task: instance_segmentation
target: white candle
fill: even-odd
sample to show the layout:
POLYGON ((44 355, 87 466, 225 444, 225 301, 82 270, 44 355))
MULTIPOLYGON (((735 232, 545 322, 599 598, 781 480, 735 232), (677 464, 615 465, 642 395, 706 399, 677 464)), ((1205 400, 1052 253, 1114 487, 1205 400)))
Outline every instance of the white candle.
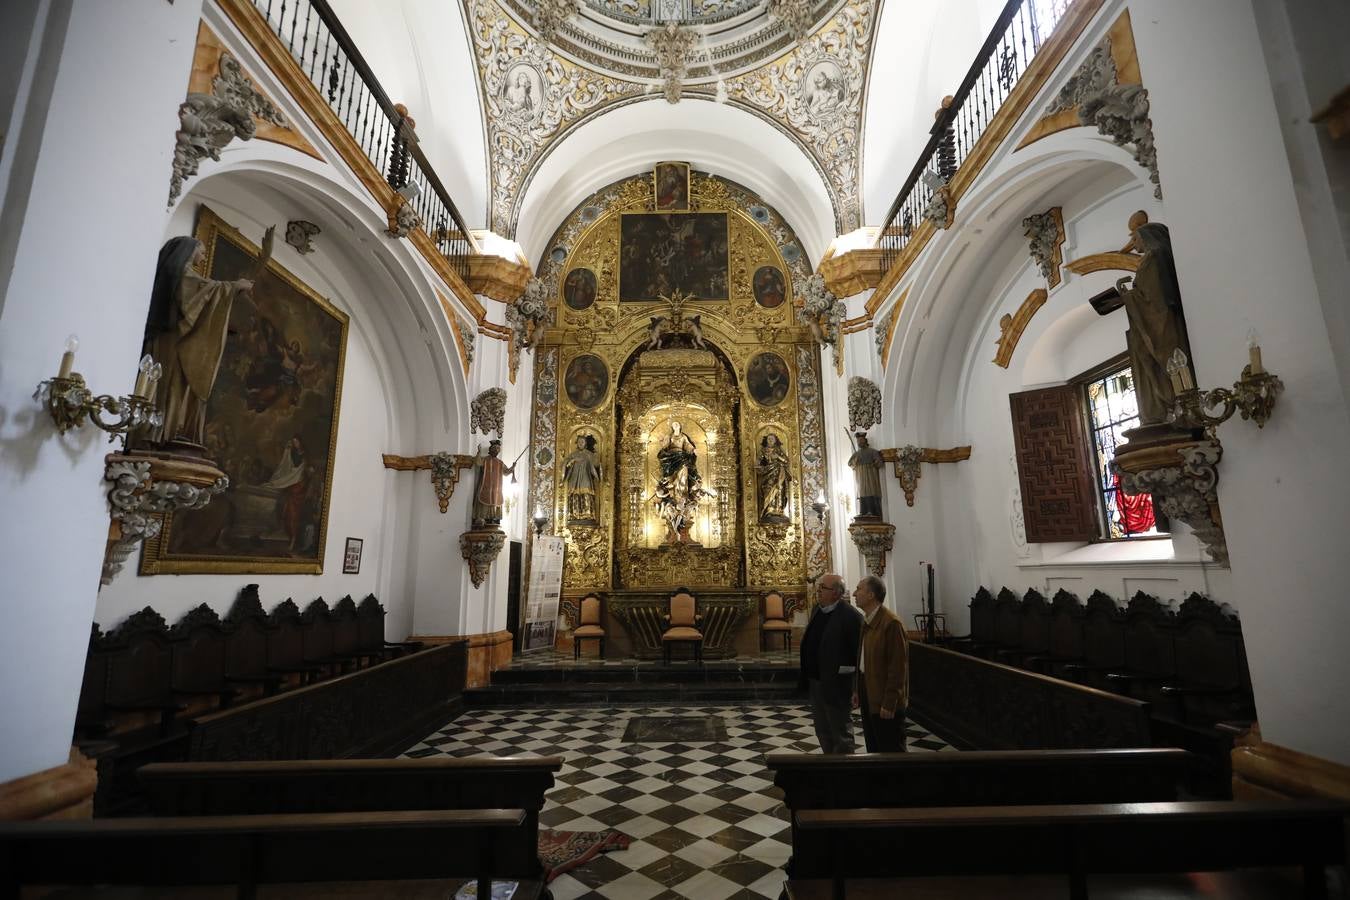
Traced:
POLYGON ((67 339, 65 343, 65 347, 57 377, 63 379, 69 377, 73 369, 73 363, 76 351, 78 350, 79 342, 77 335, 71 334, 67 339))
POLYGON ((1180 374, 1180 370, 1174 370, 1169 373, 1172 388, 1175 394, 1180 394, 1183 390, 1182 383, 1183 385, 1182 379, 1180 374))
POLYGON ((1263 374, 1265 371, 1262 364, 1261 349, 1259 345, 1253 344, 1249 348, 1249 356, 1250 374, 1255 375, 1263 374))
POLYGON ((1191 390, 1195 388, 1189 365, 1188 364, 1181 367, 1178 373, 1180 375, 1182 390, 1191 390))

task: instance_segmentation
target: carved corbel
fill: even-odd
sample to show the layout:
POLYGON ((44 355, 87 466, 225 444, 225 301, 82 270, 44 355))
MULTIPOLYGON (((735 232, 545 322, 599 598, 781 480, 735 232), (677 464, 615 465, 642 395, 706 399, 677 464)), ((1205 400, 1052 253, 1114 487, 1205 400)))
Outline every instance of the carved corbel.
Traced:
POLYGON ((1170 519, 1179 520, 1190 526, 1213 560, 1224 566, 1228 566, 1228 555, 1216 490, 1218 476, 1217 467, 1222 455, 1222 445, 1215 439, 1195 440, 1187 434, 1175 433, 1172 439, 1152 439, 1146 428, 1162 434, 1160 426, 1146 426, 1126 433, 1127 442, 1119 447, 1110 467, 1121 477, 1121 489, 1125 495, 1151 494, 1158 509, 1170 519))
POLYGON ((118 573, 137 545, 160 534, 164 513, 202 508, 229 486, 228 477, 209 461, 139 452, 110 454, 105 459, 105 480, 112 484, 108 496, 110 515, 117 535, 106 548, 100 583, 107 586, 118 573))
POLYGON ((399 471, 414 471, 426 469, 431 470, 431 477, 441 514, 446 513, 462 469, 472 468, 474 464, 474 457, 461 454, 438 453, 426 455, 408 457, 391 454, 382 454, 384 468, 399 471))
POLYGON ((500 438, 503 433, 507 399, 507 395, 505 389, 493 387, 480 392, 471 402, 471 433, 481 433, 485 435, 494 433, 500 438))
POLYGON ((860 376, 854 376, 849 379, 847 397, 850 432, 866 431, 882 422, 882 400, 880 388, 870 379, 860 376))
POLYGON ((939 464, 956 462, 969 459, 971 451, 970 445, 946 449, 922 448, 912 445, 907 445, 903 447, 881 450, 882 459, 892 463, 894 474, 900 482, 908 506, 912 507, 921 471, 921 463, 939 464))
POLYGON ((1024 234, 1028 238, 1030 255, 1045 278, 1049 289, 1053 289, 1061 282, 1062 246, 1065 240, 1065 233, 1061 207, 1056 206, 1043 213, 1031 215, 1023 219, 1024 234))
POLYGON ((853 541, 863 556, 870 574, 879 576, 885 573, 886 555, 893 547, 895 526, 885 523, 863 523, 855 522, 847 528, 853 541))
POLYGON ((469 567, 472 584, 476 588, 481 586, 488 576, 492 564, 500 553, 505 544, 506 536, 503 531, 495 529, 475 529, 462 533, 460 537, 461 552, 469 567))
POLYGON ((408 200, 400 195, 395 195, 395 206, 387 211, 388 225, 386 232, 390 237, 399 238, 405 238, 415 229, 422 227, 423 223, 421 218, 408 200))

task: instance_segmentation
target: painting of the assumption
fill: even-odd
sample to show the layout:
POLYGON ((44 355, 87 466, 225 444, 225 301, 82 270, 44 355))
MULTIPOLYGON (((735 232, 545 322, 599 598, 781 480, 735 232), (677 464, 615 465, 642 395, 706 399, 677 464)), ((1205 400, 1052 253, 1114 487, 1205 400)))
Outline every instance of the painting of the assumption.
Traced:
POLYGON ((700 213, 630 213, 621 215, 619 291, 620 301, 648 301, 680 293, 701 300, 728 300, 728 220, 725 212, 700 213))
MULTIPOLYGON (((229 488, 203 509, 173 514, 159 539, 147 545, 141 573, 321 573, 340 407, 348 318, 273 260, 248 294, 237 295, 231 308, 223 355, 206 407, 204 441, 206 452, 229 477, 229 488)), ((258 258, 259 249, 211 212, 203 208, 195 235, 206 248, 205 276, 217 280, 244 278, 258 258)))

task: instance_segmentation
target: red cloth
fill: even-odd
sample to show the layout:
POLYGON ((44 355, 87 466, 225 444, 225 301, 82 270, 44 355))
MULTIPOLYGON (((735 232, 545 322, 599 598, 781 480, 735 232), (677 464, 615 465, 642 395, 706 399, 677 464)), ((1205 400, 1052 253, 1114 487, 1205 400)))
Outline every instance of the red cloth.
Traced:
POLYGON ((1122 524, 1128 534, 1144 533, 1155 526, 1155 516, 1151 494, 1125 495, 1120 489, 1120 476, 1116 472, 1113 483, 1116 488, 1117 505, 1122 519, 1122 524))

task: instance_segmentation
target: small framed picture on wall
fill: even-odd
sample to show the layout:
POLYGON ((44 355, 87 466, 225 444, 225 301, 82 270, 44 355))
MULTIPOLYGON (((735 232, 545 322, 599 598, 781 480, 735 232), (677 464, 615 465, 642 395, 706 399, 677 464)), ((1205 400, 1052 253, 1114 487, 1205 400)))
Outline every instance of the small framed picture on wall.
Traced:
POLYGON ((347 537, 344 555, 343 574, 359 574, 361 562, 363 543, 362 538, 347 537))

